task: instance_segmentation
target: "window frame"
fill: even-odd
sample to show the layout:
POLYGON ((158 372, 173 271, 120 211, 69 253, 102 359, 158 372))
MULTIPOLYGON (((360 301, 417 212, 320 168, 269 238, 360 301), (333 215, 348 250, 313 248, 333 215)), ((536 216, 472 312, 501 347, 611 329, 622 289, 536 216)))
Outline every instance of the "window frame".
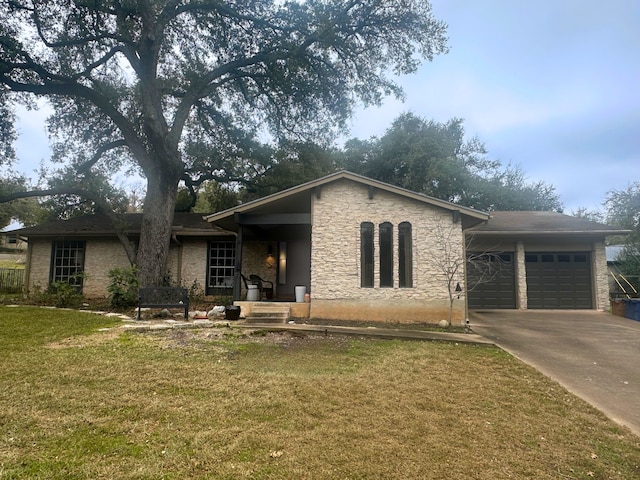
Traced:
POLYGON ((398 284, 399 288, 413 288, 413 256, 412 247, 413 243, 412 234, 412 226, 410 222, 404 221, 398 224, 398 284))
POLYGON ((384 222, 378 225, 379 239, 379 284, 380 288, 393 288, 394 284, 394 270, 393 265, 394 261, 393 228, 393 224, 389 222, 384 222))
POLYGON ((86 254, 86 241, 82 240, 52 240, 51 261, 49 276, 50 284, 58 282, 65 282, 72 286, 80 293, 82 293, 84 276, 84 269, 86 254))
POLYGON ((361 274, 361 288, 373 288, 375 281, 375 265, 374 224, 371 222, 362 222, 360 225, 360 252, 361 274))
POLYGON ((210 240, 207 243, 206 287, 206 291, 207 295, 232 295, 235 276, 235 263, 237 254, 235 239, 225 237, 220 239, 210 240), (232 251, 232 256, 228 256, 228 251, 232 251), (212 264, 215 258, 216 264, 212 264), (218 254, 222 251, 222 255, 218 254))

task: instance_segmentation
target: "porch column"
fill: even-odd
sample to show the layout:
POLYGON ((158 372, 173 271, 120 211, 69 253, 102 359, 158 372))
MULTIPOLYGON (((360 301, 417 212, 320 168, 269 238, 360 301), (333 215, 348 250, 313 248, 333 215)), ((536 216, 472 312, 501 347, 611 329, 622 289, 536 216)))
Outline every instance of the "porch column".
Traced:
POLYGON ((233 300, 237 301, 241 300, 241 280, 242 258, 243 232, 244 225, 240 224, 236 237, 235 252, 235 272, 234 277, 233 296, 233 300))

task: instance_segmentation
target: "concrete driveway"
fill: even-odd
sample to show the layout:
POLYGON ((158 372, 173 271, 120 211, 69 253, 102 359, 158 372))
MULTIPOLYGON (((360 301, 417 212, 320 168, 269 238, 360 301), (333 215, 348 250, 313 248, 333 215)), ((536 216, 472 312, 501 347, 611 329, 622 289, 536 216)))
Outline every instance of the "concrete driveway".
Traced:
POLYGON ((640 437, 640 322, 594 311, 493 310, 470 312, 471 327, 473 331, 491 340, 497 345, 559 383, 572 392, 597 408, 618 423, 626 426, 640 437))

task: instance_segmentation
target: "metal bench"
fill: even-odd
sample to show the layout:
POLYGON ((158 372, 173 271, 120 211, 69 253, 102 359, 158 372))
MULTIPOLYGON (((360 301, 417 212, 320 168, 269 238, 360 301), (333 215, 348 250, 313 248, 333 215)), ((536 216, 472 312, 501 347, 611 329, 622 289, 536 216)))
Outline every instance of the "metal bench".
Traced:
POLYGON ((138 304, 138 310, 137 319, 140 320, 141 316, 141 308, 179 308, 184 310, 185 319, 188 318, 189 301, 187 289, 179 287, 144 287, 139 289, 138 304))

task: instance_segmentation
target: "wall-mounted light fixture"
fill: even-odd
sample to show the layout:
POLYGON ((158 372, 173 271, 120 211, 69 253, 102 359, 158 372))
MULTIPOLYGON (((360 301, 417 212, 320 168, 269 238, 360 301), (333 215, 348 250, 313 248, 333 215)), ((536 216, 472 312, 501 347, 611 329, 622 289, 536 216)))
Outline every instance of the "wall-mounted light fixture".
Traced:
POLYGON ((460 299, 461 294, 462 290, 460 283, 458 282, 456 286, 455 290, 457 294, 457 298, 460 299))
POLYGON ((267 268, 273 268, 275 265, 275 258, 273 252, 273 247, 271 244, 267 246, 267 251, 266 264, 267 268))

